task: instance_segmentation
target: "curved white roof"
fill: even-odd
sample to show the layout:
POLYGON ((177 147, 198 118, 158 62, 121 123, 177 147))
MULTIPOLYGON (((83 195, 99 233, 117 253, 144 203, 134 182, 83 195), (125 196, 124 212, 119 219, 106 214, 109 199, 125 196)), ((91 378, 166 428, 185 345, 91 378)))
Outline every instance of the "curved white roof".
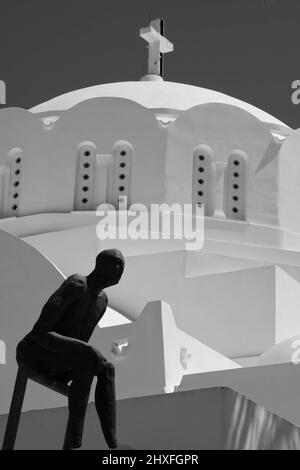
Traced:
POLYGON ((262 121, 282 126, 287 126, 271 115, 248 103, 216 91, 191 85, 164 81, 133 81, 131 82, 121 82, 98 85, 77 90, 64 94, 31 108, 30 111, 34 113, 40 113, 62 111, 69 109, 83 101, 94 98, 103 97, 117 97, 129 99, 147 108, 158 108, 170 111, 175 110, 186 110, 197 105, 207 103, 223 103, 233 105, 241 108, 249 112, 262 121))

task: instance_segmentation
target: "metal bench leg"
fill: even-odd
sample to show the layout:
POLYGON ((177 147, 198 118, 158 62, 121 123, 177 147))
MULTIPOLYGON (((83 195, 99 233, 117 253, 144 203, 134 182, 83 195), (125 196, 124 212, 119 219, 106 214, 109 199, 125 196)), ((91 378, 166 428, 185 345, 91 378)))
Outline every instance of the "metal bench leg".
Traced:
POLYGON ((2 450, 13 450, 15 444, 19 423, 23 403, 24 399, 28 377, 26 373, 21 366, 19 367, 14 388, 13 394, 6 426, 5 434, 3 442, 2 450))

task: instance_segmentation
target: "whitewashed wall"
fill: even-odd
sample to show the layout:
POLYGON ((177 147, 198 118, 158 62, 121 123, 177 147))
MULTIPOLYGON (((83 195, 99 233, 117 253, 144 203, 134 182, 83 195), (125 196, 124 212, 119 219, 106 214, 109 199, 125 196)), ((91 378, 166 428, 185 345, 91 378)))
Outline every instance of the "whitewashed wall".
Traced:
POLYGON ((278 149, 271 134, 265 125, 251 114, 234 106, 217 103, 211 103, 193 107, 181 114, 177 120, 168 128, 168 146, 166 160, 166 175, 167 201, 190 203, 192 199, 191 186, 193 175, 193 153, 195 148, 201 144, 209 146, 213 152, 213 157, 216 163, 216 208, 220 213, 223 209, 224 174, 229 157, 233 150, 241 150, 249 156, 249 183, 248 206, 248 217, 250 221, 274 224, 278 223, 278 162, 276 156, 278 149))
MULTIPOLYGON (((76 271, 86 275, 93 267, 96 253, 108 247, 119 247, 126 257, 126 268, 119 285, 107 289, 110 306, 132 320, 136 320, 147 303, 152 300, 164 300, 170 305, 174 313, 176 323, 181 330, 226 356, 232 358, 260 354, 277 341, 283 339, 300 330, 300 321, 298 313, 300 290, 300 271, 298 267, 280 265, 281 269, 267 262, 254 261, 256 253, 244 254, 242 246, 237 247, 236 252, 224 257, 223 244, 220 250, 222 257, 214 255, 215 246, 194 254, 185 252, 183 241, 112 240, 102 241, 96 239, 95 225, 29 237, 24 238, 53 261, 66 276, 76 271)), ((279 252, 277 263, 286 262, 279 252)))
MULTIPOLYGON (((64 277, 53 264, 35 249, 18 238, 3 231, 0 231, 1 260, 0 267, 0 339, 4 341, 6 346, 6 364, 0 366, 0 413, 7 413, 10 403, 17 370, 15 354, 17 344, 31 329, 38 317, 43 304, 64 279, 64 277)), ((26 403, 38 407, 43 404, 52 404, 54 394, 57 406, 65 404, 62 398, 46 389, 43 393, 34 393, 33 388, 29 384, 26 396, 26 403)))
POLYGON ((164 200, 164 159, 166 151, 166 131, 160 127, 152 112, 129 100, 114 98, 90 99, 79 104, 67 112, 58 114, 59 119, 49 126, 43 124, 44 115, 34 114, 22 109, 10 108, 0 110, 0 164, 5 162, 8 152, 13 148, 18 147, 23 151, 19 215, 47 212, 69 211, 73 209, 75 177, 78 145, 88 140, 96 145, 96 154, 112 154, 114 143, 120 140, 128 141, 133 147, 131 179, 131 198, 133 202, 149 203, 164 200))
POLYGON ((154 112, 130 100, 121 98, 99 97, 83 101, 68 110, 50 113, 34 113, 18 108, 7 108, 0 110, 0 165, 7 164, 7 155, 13 149, 18 148, 23 152, 19 193, 18 215, 47 212, 66 212, 74 209, 74 193, 78 180, 76 173, 78 146, 83 142, 91 142, 95 147, 98 172, 94 181, 97 187, 93 191, 101 202, 105 193, 110 193, 113 182, 105 165, 106 156, 112 154, 114 144, 121 140, 129 142, 133 146, 131 176, 131 201, 149 204, 156 202, 191 202, 193 182, 193 154, 196 147, 202 144, 207 146, 212 150, 216 168, 216 215, 223 214, 224 198, 224 175, 229 156, 235 149, 244 152, 249 161, 249 176, 247 196, 247 217, 250 222, 280 226, 299 231, 300 224, 295 209, 295 195, 298 191, 297 168, 299 145, 297 131, 291 133, 283 144, 271 134, 270 127, 248 112, 232 105, 219 103, 200 104, 181 113, 177 120, 167 126, 161 126, 155 117, 154 112))
POLYGON ((300 190, 300 162, 299 158, 300 152, 300 129, 297 129, 290 134, 284 142, 279 153, 279 189, 280 193, 279 197, 278 206, 280 225, 289 229, 289 230, 299 232, 300 230, 300 213, 298 208, 299 204, 300 190))
POLYGON ((299 366, 291 364, 275 364, 273 365, 255 366, 236 369, 229 371, 219 371, 208 373, 188 375, 184 375, 179 391, 191 390, 214 387, 218 386, 231 388, 256 403, 264 407, 269 411, 299 427, 300 423, 299 396, 300 377, 299 370, 299 366))

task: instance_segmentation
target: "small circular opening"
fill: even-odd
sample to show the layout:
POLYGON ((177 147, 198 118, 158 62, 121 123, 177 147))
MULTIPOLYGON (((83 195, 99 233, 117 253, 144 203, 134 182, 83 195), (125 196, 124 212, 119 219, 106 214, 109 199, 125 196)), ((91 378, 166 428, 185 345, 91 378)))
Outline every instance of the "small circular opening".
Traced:
POLYGON ((88 163, 84 163, 83 167, 84 165, 84 168, 89 168, 90 166, 90 164, 88 163))
POLYGON ((15 188, 16 187, 20 184, 19 183, 17 180, 14 184, 15 188))
POLYGON ((237 160, 234 160, 233 164, 236 166, 237 166, 241 163, 237 160))
POLYGON ((234 207, 233 207, 232 211, 235 213, 238 213, 238 208, 234 207))
POLYGON ((16 193, 13 195, 13 199, 14 197, 15 199, 18 197, 18 193, 16 193))
POLYGON ((239 185, 238 184, 234 184, 233 187, 233 188, 237 190, 238 188, 239 190, 239 185))
POLYGON ((83 200, 82 198, 82 203, 84 203, 84 204, 88 202, 88 201, 85 197, 83 200))
POLYGON ((240 200, 239 199, 239 197, 237 196, 233 196, 233 200, 236 201, 240 200))
POLYGON ((119 192, 120 190, 121 192, 125 190, 125 187, 124 186, 120 186, 119 188, 119 192))
POLYGON ((85 192, 88 191, 89 188, 86 186, 85 186, 81 189, 85 192))
POLYGON ((198 194, 199 196, 203 196, 203 192, 202 191, 198 191, 198 194))
POLYGON ((199 158, 200 161, 204 161, 205 159, 206 158, 202 155, 200 155, 199 158))
POLYGON ((12 209, 15 210, 19 207, 15 204, 15 205, 12 206, 12 209))
POLYGON ((20 174, 20 170, 18 168, 15 172, 15 175, 19 175, 20 174))
POLYGON ((90 151, 85 151, 84 154, 86 156, 90 156, 90 151))
POLYGON ((18 165, 21 161, 21 159, 19 156, 16 160, 16 162, 18 165))
POLYGON ((199 184, 203 184, 204 182, 204 180, 203 179, 199 179, 198 182, 199 184))
POLYGON ((234 171, 233 175, 235 178, 239 177, 239 173, 235 172, 234 171))
POLYGON ((198 170, 199 172, 203 173, 204 172, 204 168, 203 167, 199 167, 198 170))
POLYGON ((89 180, 89 175, 85 174, 84 176, 83 174, 83 179, 87 180, 88 178, 89 180))
POLYGON ((127 167, 126 166, 126 164, 127 163, 124 162, 120 163, 120 167, 123 168, 127 167))
POLYGON ((122 150, 120 153, 121 156, 125 156, 126 155, 126 151, 122 150))
POLYGON ((125 177, 125 175, 124 174, 120 174, 119 177, 122 181, 125 177))

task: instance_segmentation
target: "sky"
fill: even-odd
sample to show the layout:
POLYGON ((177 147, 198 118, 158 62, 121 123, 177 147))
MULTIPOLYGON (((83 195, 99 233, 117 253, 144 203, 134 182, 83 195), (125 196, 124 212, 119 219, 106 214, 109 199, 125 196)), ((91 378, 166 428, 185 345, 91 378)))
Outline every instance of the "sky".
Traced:
POLYGON ((216 90, 246 101, 268 112, 292 127, 300 128, 300 106, 291 102, 291 85, 294 80, 300 80, 300 62, 297 48, 300 43, 300 0, 292 0, 104 0, 0 0, 1 27, 0 32, 0 79, 6 81, 7 93, 7 105, 28 108, 69 91, 102 83, 137 80, 147 72, 147 46, 145 41, 139 37, 139 28, 149 24, 149 19, 164 18, 166 36, 174 45, 175 51, 165 56, 164 80, 190 84, 216 90))

